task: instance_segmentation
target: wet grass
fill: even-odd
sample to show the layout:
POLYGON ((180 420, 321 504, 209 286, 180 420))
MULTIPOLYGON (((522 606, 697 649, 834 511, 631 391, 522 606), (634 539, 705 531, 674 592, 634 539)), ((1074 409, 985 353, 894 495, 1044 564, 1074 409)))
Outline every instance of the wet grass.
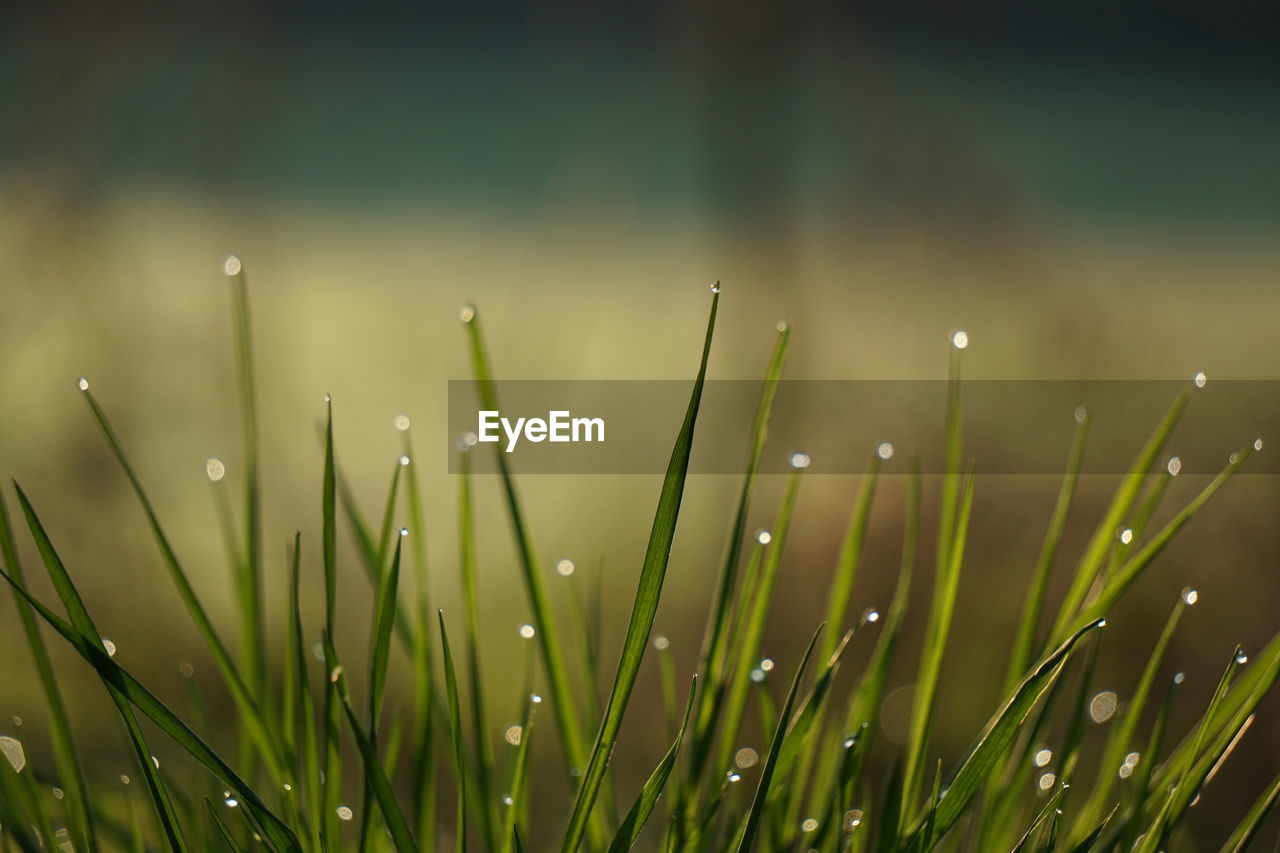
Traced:
MULTIPOLYGON (((1082 412, 1040 554, 1029 555, 1026 598, 1015 635, 990 652, 1009 659, 1003 693, 956 767, 943 767, 933 744, 937 689, 947 670, 953 620, 978 482, 965 455, 961 360, 968 336, 954 334, 931 604, 917 621, 906 605, 920 566, 922 479, 911 458, 898 584, 888 610, 850 614, 881 463, 895 453, 888 443, 876 446, 851 510, 824 611, 801 658, 783 663, 789 686, 779 704, 759 679, 762 649, 808 458, 798 453, 772 528, 748 534, 761 454, 792 331, 783 324, 763 379, 738 495, 717 577, 696 673, 678 673, 664 638, 652 636, 678 523, 721 292, 715 287, 687 410, 673 438, 618 660, 600 658, 600 597, 574 580, 571 607, 558 611, 545 588, 549 572, 574 573, 541 560, 507 459, 497 451, 498 476, 511 531, 476 530, 472 507, 471 446, 460 445, 457 545, 463 608, 437 612, 428 595, 423 498, 408 427, 377 523, 370 523, 344 483, 333 438, 334 403, 326 398, 320 546, 292 537, 285 637, 265 636, 257 410, 247 281, 237 259, 225 267, 232 286, 247 476, 239 508, 218 505, 240 620, 237 658, 197 594, 106 412, 83 379, 82 397, 141 506, 165 566, 233 704, 240 738, 235 759, 217 753, 202 736, 203 705, 170 708, 113 659, 33 503, 15 483, 18 517, 0 499, 0 558, 48 706, 53 768, 37 773, 19 740, 0 738, 0 850, 488 850, 718 850, 927 851, 1158 851, 1185 843, 1187 813, 1239 742, 1280 673, 1280 635, 1252 659, 1232 651, 1210 702, 1187 732, 1170 730, 1176 685, 1158 683, 1165 651, 1196 591, 1184 590, 1123 704, 1091 680, 1107 616, 1182 529, 1261 445, 1250 443, 1162 528, 1147 529, 1177 468, 1163 454, 1198 381, 1179 393, 1126 473, 1072 572, 1065 596, 1054 606, 1049 592, 1086 447, 1090 416, 1082 412), (128 736, 150 808, 143 813, 88 783, 45 638, 51 634, 70 645, 100 678, 128 736), (475 550, 478 536, 513 536, 533 621, 521 631, 538 641, 523 684, 504 695, 485 694, 475 550), (671 746, 648 768, 617 768, 612 760, 641 671, 658 667, 671 746), (340 660, 336 632, 339 526, 344 522, 374 593, 366 661, 340 660), (879 743, 879 717, 905 630, 923 631, 907 737, 900 747, 879 743), (28 592, 13 520, 24 522, 62 613, 28 592), (384 701, 394 646, 411 662, 413 708, 393 714, 384 701), (318 616, 302 607, 304 551, 320 554, 326 607, 318 616), (532 779, 530 744, 554 727, 562 773, 532 779), (874 643, 850 693, 836 687, 836 674, 851 643, 874 643), (529 807, 533 787, 565 785, 572 805, 563 814, 529 807), (1080 769, 1088 717, 1111 720, 1095 766, 1080 769), (160 767, 147 739, 168 738, 192 758, 191 767, 160 767), (522 708, 497 751, 486 708, 495 704, 522 708), (898 750, 886 779, 865 773, 871 746, 898 750), (271 642, 285 649, 281 682, 273 683, 264 664, 271 642), (618 780, 645 779, 624 813, 617 804, 618 780), (354 810, 338 794, 344 778, 359 778, 363 796, 354 810), (406 594, 400 580, 411 570, 418 593, 406 594), (763 756, 742 745, 767 742, 763 756)), ((479 315, 469 306, 461 315, 483 404, 499 409, 479 315)), ((1247 850, 1280 796, 1280 779, 1246 808, 1221 850, 1247 850)))

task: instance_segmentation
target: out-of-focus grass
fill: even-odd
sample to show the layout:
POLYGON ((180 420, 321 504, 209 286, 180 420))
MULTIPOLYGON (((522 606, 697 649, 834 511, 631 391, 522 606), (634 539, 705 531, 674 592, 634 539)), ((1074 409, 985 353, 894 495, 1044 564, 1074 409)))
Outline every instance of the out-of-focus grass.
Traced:
MULTIPOLYGON (((419 661, 431 617, 426 607, 404 608, 401 536, 392 543, 393 517, 419 504, 400 496, 401 471, 414 460, 397 461, 379 526, 364 521, 358 496, 341 489, 333 403, 327 394, 320 509, 323 606, 299 600, 299 546, 307 537, 292 538, 288 650, 278 679, 245 680, 269 654, 263 635, 245 630, 245 641, 262 645, 233 661, 124 445, 86 382, 79 389, 143 508, 163 561, 235 704, 230 724, 206 732, 202 701, 177 714, 130 672, 150 655, 123 655, 102 636, 68 567, 24 491, 17 495, 42 564, 70 619, 64 621, 7 569, 17 608, 33 611, 92 667, 118 707, 159 823, 130 821, 118 797, 90 784, 85 795, 43 797, 60 778, 15 757, 16 740, 7 741, 2 821, 9 840, 28 852, 69 839, 89 850, 130 841, 204 850, 218 838, 235 849, 259 840, 280 851, 314 846, 409 850, 451 842, 464 851, 469 833, 486 849, 627 847, 636 840, 665 787, 661 820, 648 833, 666 849, 972 849, 1157 850, 1190 837, 1186 817, 1249 730, 1280 671, 1280 637, 1251 658, 1237 646, 1204 711, 1170 691, 1147 737, 1140 716, 1178 620, 1169 620, 1127 708, 1114 690, 1098 690, 1099 630, 1160 555, 1257 448, 1251 440, 1235 452, 1220 476, 1201 486, 1164 524, 1146 525, 1171 482, 1156 470, 1191 390, 1180 395, 1112 496, 1063 594, 1042 594, 1037 571, 1018 630, 1030 657, 1011 666, 1007 687, 975 702, 987 724, 945 773, 935 724, 964 725, 969 707, 942 702, 941 679, 967 681, 958 652, 969 647, 998 660, 1007 656, 994 624, 983 636, 954 632, 963 579, 981 546, 970 536, 978 489, 965 467, 961 385, 952 381, 946 423, 947 473, 938 479, 934 585, 919 654, 896 641, 914 610, 905 581, 919 554, 921 477, 911 472, 898 589, 870 667, 844 658, 850 643, 879 620, 878 610, 850 619, 848 599, 862 561, 873 508, 857 507, 832 589, 837 606, 802 653, 762 658, 766 625, 786 598, 778 580, 787 543, 795 540, 805 456, 797 453, 770 535, 759 534, 741 574, 746 513, 758 484, 746 478, 721 594, 712 609, 701 682, 693 682, 676 743, 658 763, 615 748, 648 704, 632 702, 664 593, 719 305, 717 285, 690 408, 679 430, 639 574, 619 573, 637 586, 615 672, 609 655, 570 655, 553 638, 564 620, 580 620, 572 636, 593 636, 585 610, 550 594, 548 565, 535 549, 524 501, 505 470, 500 479, 533 614, 519 636, 542 641, 537 682, 547 683, 563 758, 528 770, 533 698, 521 702, 499 660, 487 686, 474 553, 508 535, 474 536, 470 474, 462 474, 460 530, 471 731, 463 722, 463 697, 442 611, 437 617, 442 666, 414 666, 415 686, 399 699, 421 697, 407 716, 412 745, 399 752, 401 723, 385 729, 393 637, 398 636, 406 662, 419 661), (883 694, 894 661, 916 658, 918 673, 908 722, 883 720, 891 699, 883 694), (1104 763, 1093 786, 1066 787, 1096 750, 1086 729, 1118 717, 1103 763, 1129 750, 1111 783, 1104 763), (524 710, 504 738, 517 749, 494 759, 480 696, 487 693, 524 710), (363 561, 374 599, 363 603, 344 595, 351 563, 363 561), (884 752, 876 723, 903 748, 890 750, 884 780, 867 772, 869 751, 884 752), (231 768, 215 744, 239 733, 254 746, 231 768), (625 822, 612 809, 611 785, 641 791, 625 822), (856 699, 840 714, 837 667, 854 670, 856 699), (368 664, 346 651, 351 626, 368 625, 368 664), (152 721, 176 748, 161 761, 137 715, 152 721), (613 684, 602 709, 574 694, 574 684, 613 684), (191 761, 212 774, 227 813, 199 808, 209 782, 191 761), (769 672, 777 666, 795 671, 780 703, 771 690, 769 672), (344 504, 356 556, 338 549, 339 503, 344 504), (436 821, 436 782, 456 808, 453 824, 436 821), (843 633, 842 642, 826 641, 815 675, 807 672, 823 630, 843 633), (548 784, 555 776, 568 781, 562 813, 548 784), (355 781, 364 784, 359 816, 349 803, 355 781), (596 731, 589 759, 578 732, 596 731), (1135 534, 1133 545, 1114 536, 1121 523, 1135 534), (511 790, 495 800, 498 777, 510 779, 511 790), (323 669, 305 658, 311 636, 323 669), (423 738, 438 738, 446 749, 421 748, 423 738), (342 829, 358 817, 358 834, 342 829)), ((242 496, 243 526, 226 530, 234 581, 244 582, 262 519, 253 480, 242 496)), ((1275 798, 1269 788, 1240 821, 1216 826, 1230 851, 1255 836, 1275 798)), ((462 313, 482 389, 491 373, 474 308, 462 313)), ((241 337, 241 406, 254 409, 247 337, 241 337)), ((776 349, 756 423, 763 430, 784 348, 776 349)), ((1058 513, 1041 550, 1041 564, 1054 564, 1063 546, 1058 513)), ((58 774, 92 755, 72 748, 63 732, 58 774)), ((244 591, 234 600, 243 624, 252 624, 260 605, 244 591)), ((4 563, 22 561, 4 514, 4 563)), ((237 261, 226 270, 242 297, 245 278, 237 261)), ((62 703, 47 672, 42 683, 53 709, 62 703)), ((961 338, 956 337, 949 374, 958 381, 961 338)), ((237 326, 247 331, 247 301, 237 300, 237 326)), ((248 416, 243 431, 252 449, 258 422, 248 416)), ((1179 607, 1196 603, 1200 594, 1184 589, 1179 607)), ((226 466, 207 469, 220 489, 226 466)), ((39 661, 45 647, 26 632, 39 661)), ((814 626, 803 614, 786 623, 814 626)))

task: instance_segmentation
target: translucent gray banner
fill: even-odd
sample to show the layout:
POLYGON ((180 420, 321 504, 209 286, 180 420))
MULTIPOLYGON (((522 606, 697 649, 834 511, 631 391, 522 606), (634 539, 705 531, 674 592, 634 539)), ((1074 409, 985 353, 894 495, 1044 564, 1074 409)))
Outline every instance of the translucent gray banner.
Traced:
MULTIPOLYGON (((979 474, 1061 474, 1078 423, 1087 417, 1089 434, 1083 474, 1123 474, 1173 402, 1185 393, 1189 402, 1158 465, 1188 475, 1220 472, 1234 453, 1252 453, 1280 428, 1280 382, 1268 380, 1166 381, 1075 381, 965 380, 959 383, 965 432, 965 455, 979 474)), ((524 380, 495 382, 496 409, 482 407, 475 382, 449 381, 449 471, 457 473, 460 449, 468 446, 473 473, 496 473, 498 454, 519 474, 659 474, 664 472, 689 399, 692 381, 636 380, 524 380)), ((875 453, 885 473, 906 472, 908 454, 916 454, 924 474, 943 473, 943 433, 948 381, 787 380, 779 383, 761 465, 761 473, 781 473, 807 458, 810 473, 853 474, 864 472, 875 453)), ((707 381, 696 431, 691 474, 737 474, 744 470, 751 430, 763 386, 761 381, 707 381)), ((1280 454, 1261 453, 1248 459, 1241 473, 1280 473, 1280 454)))

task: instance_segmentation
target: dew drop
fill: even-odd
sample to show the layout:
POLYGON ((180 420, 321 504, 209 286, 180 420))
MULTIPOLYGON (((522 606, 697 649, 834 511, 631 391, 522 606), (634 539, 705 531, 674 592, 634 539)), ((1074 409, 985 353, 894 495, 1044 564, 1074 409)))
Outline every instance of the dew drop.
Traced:
POLYGON ((109 657, 114 657, 117 651, 116 643, 105 637, 101 639, 102 644, 106 651, 109 657))
POLYGON ((534 637, 536 633, 534 626, 528 623, 523 623, 518 628, 518 632, 519 636, 525 639, 530 639, 534 637))
POLYGON ((895 450, 894 445, 890 442, 886 441, 878 444, 876 451, 878 457, 882 460, 888 460, 893 457, 895 450))
POLYGON ((475 317, 475 310, 473 306, 469 305, 464 305, 459 312, 459 319, 464 323, 471 323, 475 317))
POLYGON ((1167 461, 1166 469, 1171 476, 1177 476, 1180 472, 1182 468, 1182 462, 1178 456, 1173 456, 1167 461))
POLYGON ((726 773, 726 778, 729 783, 736 783, 740 781, 741 777, 739 774, 731 770, 726 773))
POLYGON ((653 641, 654 648, 660 651, 664 651, 670 648, 670 640, 664 635, 656 635, 653 641))
POLYGON ((1135 768, 1127 764, 1122 764, 1116 773, 1120 779, 1128 779, 1132 774, 1135 768))
POLYGON ((406 537, 409 535, 409 531, 406 527, 401 527, 399 533, 400 537, 406 537))
POLYGON ((802 822, 801 827, 802 831, 807 832, 813 832, 818 829, 819 824, 817 820, 813 818, 807 818, 802 822))
POLYGON ((756 683, 760 683, 764 681, 766 677, 765 671, 757 667, 752 669, 749 674, 750 680, 756 683))
POLYGON ((795 453, 791 455, 789 462, 792 468, 799 470, 807 469, 811 463, 810 457, 804 453, 795 453))
POLYGON ((719 293, 721 290, 721 282, 717 280, 709 287, 713 293, 719 293))
POLYGON ((325 393, 322 398, 324 403, 328 404, 332 402, 331 394, 325 393))
POLYGON ((121 774, 119 778, 122 784, 126 785, 130 784, 130 777, 125 774, 121 774))
POLYGON ((1054 786, 1057 776, 1052 772, 1045 772, 1038 779, 1037 785, 1040 791, 1047 792, 1054 786))
POLYGON ((242 270, 242 262, 234 253, 227 256, 224 261, 223 270, 224 274, 228 276, 234 276, 239 274, 242 270))
POLYGON ((79 390, 83 391, 87 391, 89 388, 89 384, 88 380, 84 377, 79 377, 77 384, 79 390))
POLYGON ((339 819, 345 821, 351 821, 354 815, 352 809, 347 806, 343 805, 336 808, 336 813, 339 819))
POLYGON ((0 736, 0 753, 9 763, 15 772, 19 772, 26 766, 26 758, 22 743, 13 737, 7 736, 0 736))
POLYGON ((316 660, 323 662, 325 659, 323 645, 318 642, 313 644, 312 649, 311 648, 313 656, 316 660))
POLYGON ((461 439, 462 445, 468 448, 475 447, 478 442, 478 437, 476 433, 472 432, 466 432, 461 439))
POLYGON ((734 764, 740 769, 746 769, 756 765, 759 760, 759 754, 755 749, 748 747, 743 747, 736 752, 734 758, 734 764))
POLYGON ((539 704, 543 701, 541 695, 535 693, 530 695, 530 701, 534 704, 539 704))
POLYGON ((780 333, 786 332, 789 328, 789 324, 785 321, 780 321, 775 326, 776 330, 780 333))
POLYGON ((330 672, 329 678, 332 683, 337 683, 344 673, 344 668, 340 665, 333 668, 330 672))
POLYGON ((962 330, 957 330, 952 333, 950 338, 952 344, 956 349, 961 350, 966 349, 969 343, 969 337, 966 331, 962 330))
POLYGON ((513 746, 519 746, 521 742, 523 731, 522 726, 518 725, 512 725, 507 727, 504 733, 504 740, 509 744, 513 746))
POLYGON ((409 456, 405 455, 401 455, 398 460, 400 466, 405 467, 409 465, 411 460, 409 456))
POLYGON ((860 825, 863 819, 863 811, 858 809, 854 809, 846 812, 843 819, 843 826, 846 831, 853 831, 860 825))
POLYGON ((1133 539, 1133 531, 1129 528, 1124 528, 1118 532, 1117 537, 1122 544, 1130 544, 1133 539))
POLYGON ((210 481, 217 482, 223 479, 226 473, 225 464, 220 460, 216 458, 209 458, 205 464, 205 468, 206 474, 210 481))
POLYGON ((1088 420, 1089 416, 1087 408, 1082 405, 1078 405, 1074 411, 1074 418, 1077 424, 1083 425, 1088 420))
POLYGON ((1141 754, 1137 752, 1131 752, 1125 756, 1123 762, 1124 766, 1135 767, 1139 764, 1141 758, 1141 754))
POLYGON ((514 798, 510 794, 506 794, 500 799, 504 805, 510 806, 514 804, 514 798))
POLYGON ((399 431, 407 431, 410 427, 410 420, 408 416, 404 414, 399 414, 394 417, 393 422, 394 428, 399 431))
POLYGON ((1238 453, 1232 451, 1228 458, 1229 464, 1234 465, 1238 462, 1240 458, 1238 453))
POLYGON ((848 749, 852 748, 856 744, 858 739, 856 735, 850 734, 845 737, 842 743, 843 748, 848 749))
POLYGON ((1253 444, 1254 451, 1260 451, 1263 447, 1263 441, 1261 437, 1256 438, 1253 444))
POLYGON ((1181 593, 1181 600, 1188 606, 1195 605, 1198 601, 1198 592, 1195 588, 1188 586, 1183 589, 1181 593))
POLYGON ((157 771, 160 767, 160 763, 158 757, 152 754, 151 759, 154 766, 157 771))
POLYGON ((1247 663, 1249 659, 1247 654, 1241 650, 1236 653, 1234 660, 1236 664, 1243 665, 1247 663))
POLYGON ((1173 683, 1176 685, 1181 685, 1185 680, 1185 672, 1179 671, 1174 674, 1173 679, 1173 683))
POLYGON ((1035 754, 1033 759, 1036 767, 1045 767, 1052 761, 1053 753, 1051 749, 1047 748, 1040 748, 1035 754))
POLYGON ((759 668, 766 673, 771 671, 774 669, 775 665, 773 660, 769 658, 763 658, 759 664, 759 668))
POLYGON ((64 790, 58 787, 53 787, 51 791, 54 798, 58 800, 62 800, 65 795, 64 790))
POLYGON ((285 792, 291 792, 293 789, 291 784, 286 782, 287 783, 283 783, 282 788, 285 792))
POLYGON ((15 726, 20 727, 23 725, 23 720, 21 716, 15 714, 12 716, 12 720, 15 726))
POLYGON ((762 545, 766 545, 770 543, 772 539, 772 535, 770 531, 763 529, 756 531, 755 537, 757 542, 762 545))
POLYGON ((574 562, 571 560, 566 558, 558 561, 556 565, 557 572, 562 576, 567 577, 573 575, 576 569, 574 562))
POLYGON ((1207 377, 1204 371, 1198 371, 1193 378, 1194 384, 1199 388, 1205 388, 1207 381, 1207 377))
POLYGON ((1102 691, 1092 698, 1089 705, 1089 713, 1092 720, 1099 724, 1106 722, 1115 714, 1118 704, 1117 694, 1113 691, 1102 691))
POLYGON ((224 803, 227 807, 235 808, 240 804, 230 791, 224 791, 223 795, 224 803))
POLYGON ((880 615, 879 611, 875 607, 869 608, 862 614, 861 620, 862 624, 873 623, 878 622, 880 615))

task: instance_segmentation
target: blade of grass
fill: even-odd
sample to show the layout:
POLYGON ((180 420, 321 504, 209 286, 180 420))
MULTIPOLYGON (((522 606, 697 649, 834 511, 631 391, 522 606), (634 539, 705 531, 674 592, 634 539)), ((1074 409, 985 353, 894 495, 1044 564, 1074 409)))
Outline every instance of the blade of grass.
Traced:
POLYGON ((249 685, 242 676, 204 608, 161 525, 148 496, 126 455, 105 413, 87 387, 82 393, 101 431, 127 478, 141 505, 168 572, 195 626, 211 653, 219 673, 229 689, 241 721, 273 779, 279 780, 285 775, 278 734, 271 727, 249 685))
POLYGON ((932 819, 934 830, 930 838, 941 839, 960 817, 997 763, 1038 701, 1057 679, 1066 660, 1080 640, 1106 622, 1101 620, 1083 627, 1043 660, 1024 680, 988 723, 947 787, 946 796, 941 799, 934 814, 925 814, 916 824, 923 825, 932 819))
POLYGON ((577 851, 602 783, 651 633, 667 568, 685 483, 713 335, 720 291, 717 284, 714 293, 699 368, 684 421, 677 436, 661 491, 616 675, 587 768, 579 788, 563 846, 565 853, 577 851))
POLYGON ((1061 605, 1050 634, 1049 644, 1060 642, 1060 638, 1071 633, 1071 624, 1079 622, 1076 617, 1114 541, 1115 532, 1125 520, 1138 497, 1143 481, 1166 444, 1188 403, 1191 385, 1187 385, 1180 392, 1125 474, 1102 520, 1092 537, 1077 567, 1070 586, 1061 605))
POLYGON ((458 786, 458 800, 456 816, 457 823, 455 832, 458 853, 467 853, 467 804, 468 798, 464 737, 457 679, 444 619, 443 611, 439 610, 438 615, 449 710, 452 740, 454 747, 455 779, 458 786))
MULTIPOLYGON (((560 731, 567 771, 582 767, 586 759, 586 750, 580 723, 574 711, 574 694, 568 677, 567 660, 560 643, 557 622, 553 614, 539 567, 539 561, 505 454, 495 446, 495 456, 516 544, 525 587, 533 613, 537 636, 549 682, 552 709, 560 731)), ((468 333, 473 371, 482 405, 488 410, 500 410, 477 311, 469 306, 463 312, 463 321, 468 333)), ((598 829, 599 841, 603 844, 603 833, 598 829)))
POLYGON ((780 713, 768 754, 763 765, 755 794, 742 832, 736 845, 737 853, 748 853, 753 847, 765 809, 765 804, 772 786, 772 781, 780 754, 791 729, 792 712, 798 691, 809 662, 824 626, 820 626, 813 636, 797 668, 780 713))
MULTIPOLYGON (((313 818, 321 823, 322 844, 338 844, 338 820, 336 813, 339 798, 342 773, 341 740, 341 708, 335 680, 330 676, 325 682, 321 752, 323 756, 324 770, 321 776, 322 793, 320 814, 313 818)), ((325 589, 325 622, 324 635, 330 643, 334 642, 336 617, 336 465, 333 432, 333 409, 331 395, 325 394, 326 414, 324 432, 324 463, 322 485, 322 553, 325 589)))
POLYGON ((643 786, 641 791, 622 823, 609 848, 610 853, 622 853, 631 849, 652 813, 674 766, 692 712, 697 685, 697 676, 693 677, 686 705, 678 731, 670 748, 643 786))
POLYGON ((1266 818, 1280 800, 1280 775, 1263 792, 1231 834, 1221 849, 1221 853, 1244 853, 1259 833, 1266 818))
POLYGON ((924 772, 927 746, 931 730, 935 696, 941 673, 942 660, 947 647, 951 623, 959 588, 959 581, 973 499, 974 481, 970 472, 964 484, 955 518, 948 527, 947 533, 956 539, 945 551, 947 563, 939 565, 935 581, 933 602, 920 664, 912 713, 904 780, 904 815, 914 809, 924 772))
MULTIPOLYGON (((170 795, 151 758, 152 753, 128 699, 117 680, 98 670, 124 723, 167 841, 172 850, 185 852, 187 848, 170 795)), ((49 577, 71 620, 78 637, 105 658, 107 653, 101 637, 33 508, 22 489, 15 483, 15 489, 25 518, 49 577)), ((26 600, 34 605, 34 601, 7 573, 3 576, 26 600)))
POLYGON ((1005 692, 1012 690, 1033 662, 1036 649, 1040 648, 1037 637, 1050 575, 1058 553, 1081 470, 1091 419, 1087 412, 1078 419, 1065 473, 1044 540, 1031 579, 1012 648, 1004 686, 1005 692))
POLYGON ((376 800, 382 812, 395 849, 399 853, 414 853, 418 850, 408 824, 380 760, 375 746, 367 736, 352 703, 346 676, 331 639, 326 637, 324 643, 327 664, 333 674, 330 680, 335 686, 335 690, 362 759, 365 775, 374 792, 376 800))
POLYGON ((309 659, 303 636, 300 596, 301 578, 301 534, 296 532, 292 552, 289 594, 288 630, 290 634, 291 665, 285 667, 292 672, 296 698, 292 703, 298 716, 301 733, 301 766, 304 779, 309 813, 306 827, 309 832, 310 850, 320 850, 323 819, 323 795, 321 782, 320 753, 316 730, 316 709, 308 675, 309 659))
POLYGON ((526 691, 527 699, 520 729, 520 737, 510 775, 509 786, 511 802, 507 803, 508 808, 503 821, 502 838, 502 851, 509 853, 517 848, 518 831, 522 816, 528 813, 528 769, 532 730, 536 708, 541 698, 526 691))
MULTIPOLYGON (((396 542, 390 566, 383 576, 376 599, 370 650, 369 669, 369 691, 367 713, 367 739, 376 752, 386 684, 399 584, 402 542, 408 531, 402 528, 401 535, 396 542)), ((367 849, 373 824, 371 801, 375 795, 372 784, 367 775, 361 819, 360 849, 367 849)))
POLYGON ((839 639, 837 630, 845 624, 845 617, 865 542, 876 488, 881 460, 878 452, 873 451, 870 456, 866 473, 864 474, 852 509, 828 595, 827 622, 834 629, 825 635, 820 652, 820 658, 829 658, 834 651, 839 639))
POLYGON ((243 853, 243 847, 239 844, 234 835, 218 813, 210 800, 206 797, 204 801, 209 815, 214 826, 219 836, 227 847, 235 853, 243 853))
MULTIPOLYGON (((73 739, 64 701, 47 650, 31 609, 15 591, 13 598, 27 643, 33 659, 49 711, 49 731, 60 783, 65 792, 73 827, 79 844, 92 853, 98 849, 92 809, 89 804, 88 791, 80 758, 73 739)), ((0 556, 4 568, 20 583, 25 584, 25 578, 16 548, 5 499, 0 493, 0 556)))
POLYGON ((1017 842, 1012 849, 1012 853, 1022 853, 1027 847, 1031 839, 1057 809, 1058 805, 1068 789, 1061 785, 1056 792, 1052 795, 1017 842))

